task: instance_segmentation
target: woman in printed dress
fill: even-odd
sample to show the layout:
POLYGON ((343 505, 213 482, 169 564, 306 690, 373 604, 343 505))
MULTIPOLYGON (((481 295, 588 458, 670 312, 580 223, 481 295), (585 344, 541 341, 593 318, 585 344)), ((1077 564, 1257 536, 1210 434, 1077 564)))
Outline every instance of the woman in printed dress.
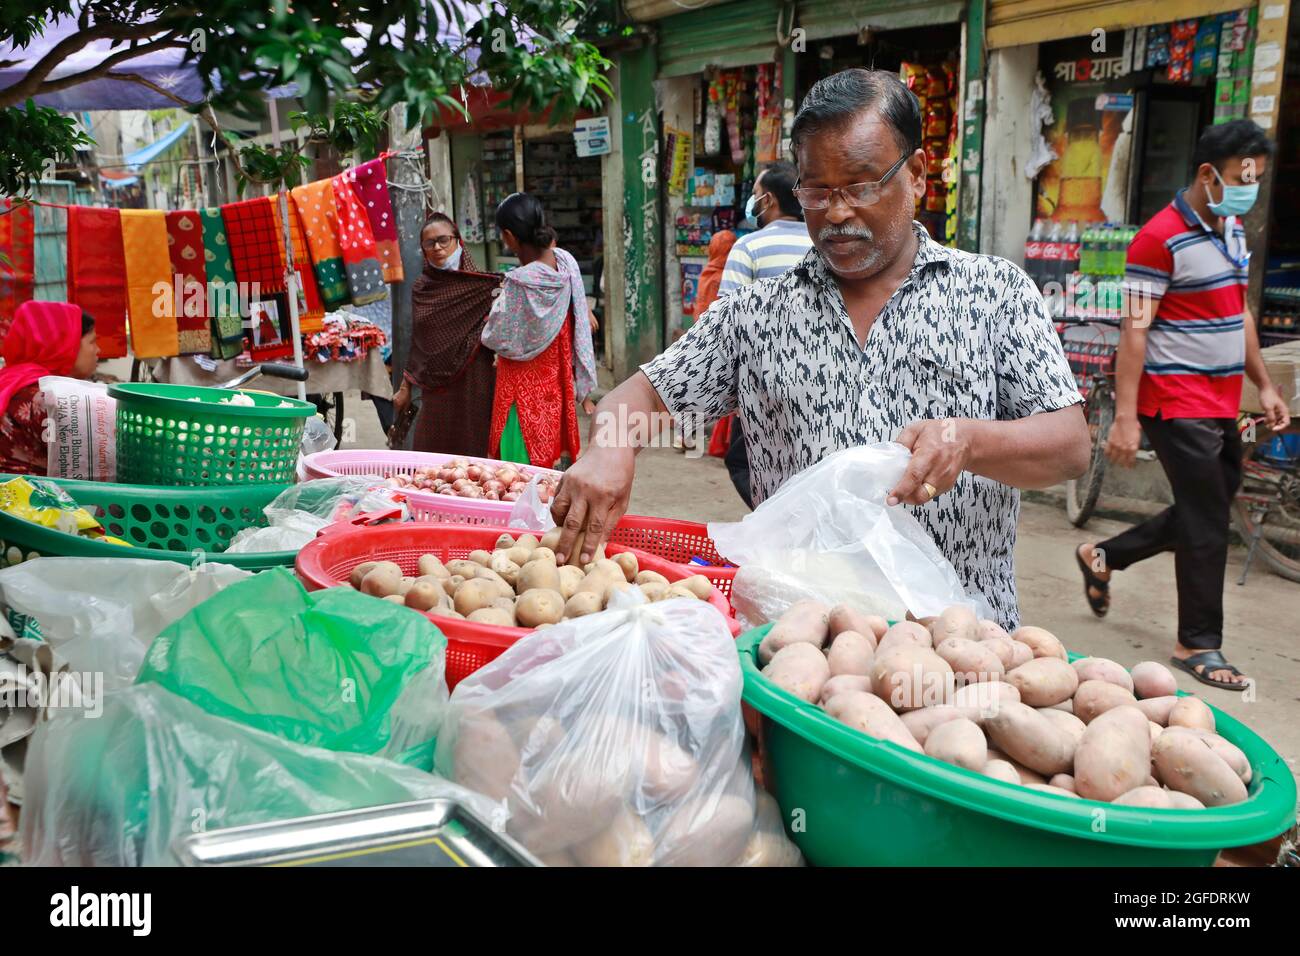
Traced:
POLYGON ((0 473, 45 476, 47 472, 46 412, 38 394, 40 377, 52 375, 90 379, 96 371, 98 355, 93 319, 80 308, 67 303, 28 301, 18 307, 3 344, 4 367, 0 369, 0 473))
POLYGON ((550 468, 564 455, 575 460, 580 450, 577 410, 580 401, 589 415, 594 409, 589 399, 596 386, 596 370, 586 296, 581 273, 572 255, 556 246, 556 231, 546 223, 542 202, 528 193, 515 193, 505 199, 496 210, 496 223, 505 246, 520 259, 520 266, 507 274, 489 316, 481 341, 498 356, 490 442, 492 457, 550 468))

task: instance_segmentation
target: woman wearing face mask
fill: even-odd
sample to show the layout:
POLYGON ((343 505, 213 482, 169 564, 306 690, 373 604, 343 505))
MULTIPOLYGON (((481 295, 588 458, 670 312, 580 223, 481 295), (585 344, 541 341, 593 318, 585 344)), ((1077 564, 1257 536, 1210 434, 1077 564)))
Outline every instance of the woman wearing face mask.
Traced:
POLYGON ((50 375, 90 379, 96 371, 98 355, 93 319, 79 307, 66 303, 28 301, 19 306, 4 341, 3 350, 4 366, 0 370, 0 473, 45 476, 47 471, 46 413, 38 395, 39 378, 50 375))
POLYGON ((597 382, 585 288, 576 262, 568 252, 556 246, 556 231, 546 223, 542 202, 528 193, 515 193, 505 199, 496 210, 496 223, 504 244, 520 259, 520 266, 507 274, 483 332, 482 343, 497 353, 497 382, 492 416, 491 457, 550 468, 564 455, 576 460, 580 449, 576 404, 581 400, 589 413, 594 409, 588 399, 597 382))
POLYGON ((413 441, 414 450, 486 458, 495 380, 494 355, 480 343, 494 291, 499 288, 501 276, 479 273, 452 219, 443 213, 432 214, 420 232, 424 267, 412 290, 412 341, 402 384, 393 399, 398 421, 412 401, 412 385, 420 387, 421 404, 413 441))

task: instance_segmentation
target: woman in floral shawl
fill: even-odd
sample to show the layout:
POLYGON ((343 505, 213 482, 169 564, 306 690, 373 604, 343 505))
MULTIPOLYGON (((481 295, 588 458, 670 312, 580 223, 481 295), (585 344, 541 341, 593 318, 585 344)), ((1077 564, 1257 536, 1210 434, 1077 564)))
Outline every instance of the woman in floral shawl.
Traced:
POLYGON ((497 373, 491 432, 491 457, 550 468, 565 454, 576 460, 580 447, 576 404, 581 401, 590 413, 589 399, 597 380, 585 288, 576 262, 568 252, 555 246, 556 231, 546 223, 542 203, 529 193, 513 193, 496 209, 496 223, 504 244, 520 259, 520 266, 507 274, 483 332, 482 343, 497 354, 497 373))

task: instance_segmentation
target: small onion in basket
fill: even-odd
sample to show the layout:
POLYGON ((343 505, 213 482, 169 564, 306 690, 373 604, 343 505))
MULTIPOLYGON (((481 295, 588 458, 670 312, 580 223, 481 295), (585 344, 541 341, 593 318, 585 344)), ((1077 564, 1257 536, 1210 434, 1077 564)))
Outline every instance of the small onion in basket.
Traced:
POLYGON ((552 496, 552 491, 547 487, 540 487, 538 492, 540 501, 544 503, 548 502, 552 496))
POLYGON ((501 497, 503 501, 513 502, 518 500, 521 495, 521 492, 511 491, 506 491, 501 497))
POLYGON ((520 477, 519 473, 515 469, 508 467, 504 467, 496 473, 496 478, 504 484, 511 487, 520 477))
POLYGON ((494 479, 490 479, 482 483, 482 487, 487 492, 494 492, 499 496, 501 492, 507 490, 506 486, 501 481, 494 479))
POLYGON ((454 470, 448 467, 444 467, 438 472, 438 476, 442 481, 450 482, 454 480, 455 478, 454 470))
POLYGON ((501 492, 494 490, 489 490, 483 493, 485 500, 497 501, 501 501, 501 492))
POLYGON ((475 499, 483 497, 483 491, 478 485, 471 483, 461 490, 461 496, 468 498, 475 499))
POLYGON ((482 467, 476 464, 473 464, 467 467, 467 477, 472 480, 477 482, 483 480, 482 467))

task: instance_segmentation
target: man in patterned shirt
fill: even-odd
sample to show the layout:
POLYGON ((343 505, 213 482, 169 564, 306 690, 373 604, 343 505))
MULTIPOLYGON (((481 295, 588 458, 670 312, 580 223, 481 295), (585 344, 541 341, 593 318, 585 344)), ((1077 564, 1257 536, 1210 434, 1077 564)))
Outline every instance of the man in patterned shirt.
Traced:
POLYGON ((629 429, 611 436, 610 422, 640 423, 666 411, 687 422, 704 423, 736 411, 747 435, 755 502, 764 501, 789 478, 839 449, 895 439, 913 452, 909 466, 887 503, 907 505, 953 565, 968 591, 1006 628, 1018 623, 1013 557, 1020 488, 1050 486, 1085 470, 1090 449, 1078 391, 1037 288, 1021 269, 1004 260, 945 248, 932 241, 911 215, 926 186, 919 103, 892 73, 852 69, 823 79, 809 91, 793 124, 792 142, 802 180, 797 192, 815 248, 793 269, 721 299, 674 345, 609 394, 599 405, 588 450, 565 475, 552 509, 563 530, 556 557, 565 560, 583 529, 582 560, 587 561, 627 508, 638 448, 629 429))

